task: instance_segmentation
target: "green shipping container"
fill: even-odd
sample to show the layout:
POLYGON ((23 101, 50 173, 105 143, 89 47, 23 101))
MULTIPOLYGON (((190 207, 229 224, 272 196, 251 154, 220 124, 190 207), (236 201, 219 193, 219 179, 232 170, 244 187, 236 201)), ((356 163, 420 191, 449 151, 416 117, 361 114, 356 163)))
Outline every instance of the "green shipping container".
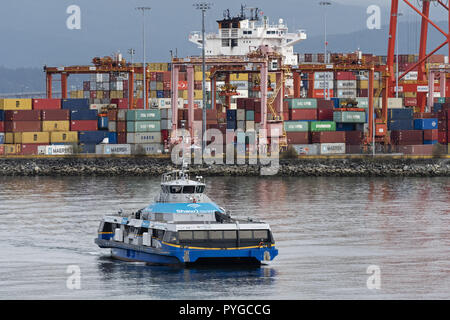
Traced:
POLYGON ((249 121, 254 121, 255 119, 254 115, 254 111, 252 110, 247 110, 246 113, 246 120, 249 121))
POLYGON ((128 110, 127 113, 127 121, 152 121, 161 120, 160 110, 158 109, 151 109, 147 110, 128 110))
POLYGON ((347 111, 338 111, 340 112, 335 111, 333 114, 333 119, 335 122, 342 123, 365 123, 366 121, 366 114, 365 112, 347 111))
POLYGON ((289 109, 306 109, 317 108, 317 100, 315 99, 305 99, 295 98, 293 99, 286 99, 287 102, 288 100, 288 105, 289 109))
POLYGON ((284 124, 284 128, 286 132, 308 132, 309 130, 309 122, 305 121, 285 121, 284 124))
POLYGON ((357 97, 356 99, 357 103, 358 101, 357 108, 365 108, 365 109, 369 108, 369 102, 368 98, 361 97, 357 97))
POLYGON ((336 122, 332 121, 314 121, 310 122, 310 131, 313 132, 332 131, 336 131, 336 122))
POLYGON ((156 132, 161 130, 161 128, 160 121, 128 121, 127 124, 127 132, 156 132))

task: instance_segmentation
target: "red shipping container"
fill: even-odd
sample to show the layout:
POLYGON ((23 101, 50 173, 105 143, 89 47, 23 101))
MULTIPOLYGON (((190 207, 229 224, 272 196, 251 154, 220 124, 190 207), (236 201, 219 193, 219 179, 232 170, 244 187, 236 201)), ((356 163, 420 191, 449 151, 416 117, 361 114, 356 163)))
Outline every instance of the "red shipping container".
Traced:
POLYGON ((203 117, 203 109, 194 109, 194 120, 197 121, 202 121, 203 117))
POLYGON ((442 119, 443 120, 438 120, 438 130, 441 131, 447 131, 450 126, 449 127, 450 123, 450 120, 442 119))
POLYGON ((449 133, 445 131, 439 131, 438 134, 438 143, 442 144, 446 144, 448 143, 448 139, 449 133))
POLYGON ((41 111, 39 110, 8 110, 6 111, 5 112, 5 121, 40 121, 41 119, 41 111))
POLYGON ((48 110, 61 109, 61 99, 33 99, 32 102, 32 106, 33 110, 48 110))
POLYGON ((336 80, 356 80, 356 76, 352 73, 354 72, 342 71, 336 73, 336 80))
POLYGON ((127 98, 119 99, 115 98, 110 100, 111 102, 111 104, 116 104, 118 109, 128 109, 128 100, 127 98))
POLYGON ((98 121, 96 120, 75 120, 70 122, 70 131, 97 131, 98 129, 98 121))
POLYGON ((4 132, 5 130, 5 126, 3 121, 0 121, 0 132, 4 132))
POLYGON ((170 140, 169 139, 169 130, 165 129, 161 130, 161 138, 162 142, 170 140))
POLYGON ((117 143, 120 144, 126 144, 127 142, 127 134, 124 132, 118 132, 117 135, 117 143))
POLYGON ((247 99, 245 98, 238 98, 237 100, 236 98, 237 109, 246 109, 246 107, 247 99))
POLYGON ((426 119, 437 118, 437 113, 433 113, 429 112, 427 113, 423 112, 425 113, 414 113, 413 117, 415 118, 413 119, 426 119))
MULTIPOLYGON (((249 110, 255 110, 255 103, 253 98, 248 98, 246 101, 246 108, 244 109, 249 110)), ((287 108, 286 109, 287 111, 287 108)))
POLYGON ((21 146, 21 150, 20 154, 23 155, 37 155, 38 153, 38 147, 47 144, 22 144, 21 146))
POLYGON ((116 124, 116 132, 118 132, 119 134, 119 132, 123 133, 127 132, 127 125, 126 121, 117 121, 116 124))
POLYGON ((358 145, 362 144, 364 137, 364 135, 362 131, 344 131, 345 133, 345 140, 346 144, 351 145, 358 145))
POLYGON ((289 110, 290 114, 290 119, 293 120, 317 120, 317 109, 291 109, 289 110))
POLYGON ((334 102, 333 100, 317 99, 317 107, 323 109, 333 109, 334 107, 334 102))
POLYGON ((404 105, 407 106, 411 107, 416 106, 417 106, 417 98, 409 97, 405 98, 404 99, 404 105))
POLYGON ((5 121, 5 132, 37 132, 41 131, 41 121, 5 121))
POLYGON ((5 150, 4 149, 4 145, 0 145, 0 155, 4 155, 5 150))
POLYGON ((288 144, 309 144, 310 142, 310 136, 309 132, 286 132, 287 140, 288 144))
POLYGON ((259 123, 261 122, 261 118, 262 116, 260 112, 255 112, 255 117, 254 119, 255 123, 259 123))
POLYGON ((421 130, 393 130, 395 131, 391 131, 391 141, 396 145, 416 145, 423 144, 423 131, 421 130))
POLYGON ((434 130, 423 130, 424 135, 423 140, 438 140, 438 130, 436 129, 434 130))
POLYGON ((336 132, 330 131, 326 132, 312 132, 311 135, 311 143, 345 143, 345 131, 336 132))
POLYGON ((333 121, 333 109, 325 108, 318 108, 317 111, 317 118, 318 120, 327 121, 333 121))
POLYGON ((117 115, 118 111, 116 110, 108 110, 108 115, 107 113, 108 121, 117 121, 117 115))
POLYGON ((433 145, 400 145, 395 149, 400 153, 412 155, 432 155, 433 153, 433 145))
POLYGON ((90 91, 90 98, 92 99, 96 99, 97 97, 97 91, 90 91))
POLYGON ((41 113, 41 117, 42 121, 66 121, 70 120, 70 110, 64 109, 60 109, 58 110, 42 110, 41 113))

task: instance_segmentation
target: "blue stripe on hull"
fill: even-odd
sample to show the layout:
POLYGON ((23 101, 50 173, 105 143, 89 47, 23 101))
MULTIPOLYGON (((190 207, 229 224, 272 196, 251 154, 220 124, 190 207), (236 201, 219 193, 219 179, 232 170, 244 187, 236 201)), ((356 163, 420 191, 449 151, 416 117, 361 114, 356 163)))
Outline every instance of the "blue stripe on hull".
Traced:
POLYGON ((163 264, 167 265, 176 264, 180 264, 180 261, 176 257, 172 256, 168 256, 148 253, 131 249, 111 248, 111 253, 113 257, 122 260, 129 261, 133 261, 144 262, 152 264, 163 264))

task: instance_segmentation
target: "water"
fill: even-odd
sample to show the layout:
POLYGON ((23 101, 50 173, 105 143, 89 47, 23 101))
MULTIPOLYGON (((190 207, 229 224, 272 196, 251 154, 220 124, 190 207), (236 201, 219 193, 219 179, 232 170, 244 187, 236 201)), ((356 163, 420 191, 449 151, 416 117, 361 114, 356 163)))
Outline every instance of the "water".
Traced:
POLYGON ((153 267, 138 263, 127 263, 110 259, 108 249, 100 249, 93 243, 101 215, 116 212, 119 207, 126 211, 141 208, 152 200, 159 189, 159 178, 111 178, 87 177, 53 178, 47 177, 25 178, 0 177, 0 299, 264 299, 450 299, 450 178, 436 178, 266 178, 219 177, 207 179, 210 197, 236 215, 242 217, 251 216, 270 222, 280 255, 269 264, 258 268, 195 268, 153 267), (66 282, 72 274, 67 271, 75 264, 81 272, 81 289, 69 289, 66 282), (379 268, 380 289, 368 289, 367 282, 372 275, 367 273, 368 266, 379 268))

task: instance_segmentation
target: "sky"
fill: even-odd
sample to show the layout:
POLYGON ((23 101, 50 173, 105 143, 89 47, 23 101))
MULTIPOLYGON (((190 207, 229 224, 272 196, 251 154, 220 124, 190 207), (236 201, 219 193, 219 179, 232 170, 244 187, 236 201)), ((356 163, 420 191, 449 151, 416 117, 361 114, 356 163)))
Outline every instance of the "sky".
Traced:
MULTIPOLYGON (((80 64, 89 64, 93 57, 109 55, 120 50, 128 59, 127 50, 133 47, 136 51, 135 61, 142 60, 142 16, 134 9, 138 6, 152 6, 146 20, 147 58, 156 62, 167 62, 170 58, 170 50, 177 50, 180 56, 200 54, 199 49, 187 40, 189 32, 201 29, 201 14, 192 5, 194 1, 180 0, 149 1, 144 0, 5 0, 1 4, 0 19, 0 47, 1 65, 8 67, 40 67, 45 64, 54 66, 80 64), (67 29, 67 21, 71 15, 65 12, 72 4, 80 7, 80 29, 67 29)), ((258 7, 273 21, 283 18, 290 30, 305 29, 309 38, 319 37, 324 33, 323 20, 323 8, 318 4, 320 0, 247 0, 229 0, 225 1, 209 0, 213 5, 206 15, 206 32, 217 32, 216 20, 221 18, 225 9, 229 8, 232 15, 237 15, 243 2, 249 7, 258 7)), ((331 0, 332 6, 327 9, 328 34, 335 35, 349 34, 366 29, 367 7, 374 4, 381 6, 381 25, 388 25, 390 0, 331 0)), ((405 14, 403 20, 410 23, 418 20, 417 15, 413 16, 407 13, 412 11, 403 4, 399 7, 405 14)), ((446 17, 432 6, 432 11, 439 20, 446 17)), ((385 42, 380 44, 380 51, 384 51, 385 42)))

